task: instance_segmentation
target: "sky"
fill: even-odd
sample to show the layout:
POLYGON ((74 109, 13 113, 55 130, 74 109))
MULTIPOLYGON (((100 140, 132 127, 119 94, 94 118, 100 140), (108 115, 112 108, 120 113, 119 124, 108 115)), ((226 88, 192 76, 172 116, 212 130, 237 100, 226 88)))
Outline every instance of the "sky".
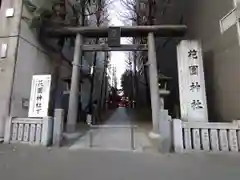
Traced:
MULTIPOLYGON (((118 88, 121 88, 121 86, 120 82, 121 76, 124 72, 126 68, 126 63, 127 56, 126 52, 116 51, 115 52, 111 52, 111 64, 116 67, 116 71, 118 82, 118 88)), ((124 25, 119 16, 119 12, 122 11, 126 11, 126 8, 121 4, 120 0, 114 0, 112 4, 111 4, 109 8, 110 26, 122 26, 124 25)), ((121 38, 121 44, 127 44, 127 39, 123 38, 121 38)))

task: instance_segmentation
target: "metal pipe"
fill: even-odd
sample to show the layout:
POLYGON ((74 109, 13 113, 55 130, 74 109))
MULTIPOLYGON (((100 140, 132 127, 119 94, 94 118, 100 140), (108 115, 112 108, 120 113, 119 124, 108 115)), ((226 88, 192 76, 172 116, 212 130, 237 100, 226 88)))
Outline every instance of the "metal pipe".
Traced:
POLYGON ((91 130, 90 128, 89 141, 89 147, 92 148, 93 146, 93 130, 90 126, 91 130))
POLYGON ((89 126, 93 129, 99 129, 97 128, 107 129, 114 128, 119 129, 128 129, 132 127, 135 128, 139 127, 135 125, 91 125, 89 126))
POLYGON ((149 49, 148 53, 149 71, 150 90, 151 100, 152 115, 153 127, 153 133, 159 134, 159 112, 160 110, 159 95, 158 80, 157 65, 156 51, 155 46, 155 42, 154 35, 153 33, 149 33, 148 36, 148 45, 149 49))
MULTIPOLYGON (((121 29, 121 37, 140 37, 147 36, 150 32, 154 33, 155 36, 164 37, 181 37, 185 34, 187 30, 187 26, 185 25, 155 25, 151 26, 124 26, 120 27, 121 29)), ((108 37, 108 31, 109 27, 108 26, 104 27, 92 27, 88 26, 82 27, 83 26, 77 27, 72 27, 66 26, 68 27, 45 27, 44 32, 47 36, 52 37, 56 37, 63 36, 67 37, 68 36, 74 36, 78 33, 82 34, 85 37, 94 37, 92 38, 99 37, 108 37)))
POLYGON ((131 149, 134 150, 135 150, 134 136, 134 127, 135 126, 131 125, 131 149))
POLYGON ((73 63, 72 75, 71 82, 71 86, 70 93, 68 110, 67 123, 67 132, 74 132, 76 127, 77 120, 78 114, 79 100, 80 102, 79 95, 79 90, 80 72, 80 66, 82 54, 81 46, 83 42, 83 38, 81 34, 77 34, 75 44, 74 56, 73 63))

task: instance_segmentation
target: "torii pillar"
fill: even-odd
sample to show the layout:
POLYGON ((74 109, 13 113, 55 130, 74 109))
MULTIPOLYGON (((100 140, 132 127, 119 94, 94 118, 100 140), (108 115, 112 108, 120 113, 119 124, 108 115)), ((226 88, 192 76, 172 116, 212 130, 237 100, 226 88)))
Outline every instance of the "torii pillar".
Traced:
POLYGON ((154 35, 151 31, 148 35, 148 56, 149 74, 150 87, 151 101, 152 117, 153 129, 151 133, 150 134, 151 137, 158 137, 160 132, 159 131, 159 126, 160 114, 161 105, 159 99, 160 99, 159 94, 158 77, 156 51, 155 44, 155 40, 154 35))

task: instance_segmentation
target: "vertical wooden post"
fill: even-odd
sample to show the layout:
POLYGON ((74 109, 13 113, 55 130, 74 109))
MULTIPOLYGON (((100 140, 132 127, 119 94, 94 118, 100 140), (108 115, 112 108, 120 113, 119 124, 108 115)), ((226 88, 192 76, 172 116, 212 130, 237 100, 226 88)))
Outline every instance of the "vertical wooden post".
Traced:
POLYGON ((153 133, 155 134, 159 134, 159 109, 160 111, 159 94, 158 81, 157 64, 156 53, 155 44, 154 35, 153 33, 149 33, 148 36, 148 53, 149 71, 150 90, 151 98, 152 117, 153 125, 153 133))
POLYGON ((135 144, 134 140, 135 142, 134 137, 134 126, 132 122, 131 124, 131 128, 130 126, 131 132, 130 131, 131 135, 131 139, 130 137, 131 141, 131 149, 134 150, 135 150, 135 144))
POLYGON ((172 141, 172 131, 171 118, 169 118, 168 111, 169 110, 165 110, 161 109, 159 115, 160 115, 160 119, 161 125, 160 123, 159 131, 161 135, 159 151, 162 153, 169 153, 171 150, 173 142, 172 141))
POLYGON ((50 143, 52 139, 52 133, 53 119, 50 117, 44 117, 43 120, 43 124, 41 130, 41 144, 44 146, 48 146, 50 143))
POLYGON ((175 152, 181 153, 182 151, 183 153, 183 137, 182 122, 180 119, 174 119, 173 122, 173 134, 174 148, 175 152))
POLYGON ((78 115, 79 100, 79 90, 80 72, 80 63, 82 55, 81 45, 83 44, 83 38, 81 34, 77 34, 75 44, 74 56, 72 74, 71 83, 71 87, 69 101, 68 113, 67 120, 67 132, 74 132, 76 128, 77 119, 78 115))

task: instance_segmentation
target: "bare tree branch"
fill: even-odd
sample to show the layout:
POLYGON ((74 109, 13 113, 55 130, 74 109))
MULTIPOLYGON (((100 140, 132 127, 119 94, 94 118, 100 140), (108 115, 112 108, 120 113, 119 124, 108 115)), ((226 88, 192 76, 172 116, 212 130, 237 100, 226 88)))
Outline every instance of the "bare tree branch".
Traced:
MULTIPOLYGON (((119 13, 120 20, 122 20, 126 25, 126 21, 132 25, 153 25, 155 20, 156 6, 155 0, 147 0, 147 2, 143 4, 139 4, 138 0, 120 0, 126 11, 122 12, 119 13)), ((134 54, 128 58, 127 63, 128 65, 131 61, 131 69, 133 63, 133 70, 135 85, 136 90, 138 85, 137 81, 136 60, 137 56, 139 58, 138 60, 144 65, 147 58, 146 54, 144 52, 138 53, 138 55, 134 54)), ((149 103, 150 101, 149 84, 147 74, 146 66, 142 66, 144 67, 144 73, 146 85, 147 86, 146 91, 146 93, 149 103)), ((145 37, 142 37, 138 38, 134 38, 132 43, 145 44, 147 43, 147 38, 145 37)))
MULTIPOLYGON (((113 1, 111 0, 98 0, 96 4, 94 6, 92 12, 94 12, 94 14, 90 15, 93 17, 93 21, 89 23, 91 24, 89 25, 93 25, 99 27, 109 22, 108 17, 109 19, 109 15, 107 9, 111 3, 113 1)), ((91 79, 90 97, 88 103, 90 105, 92 104, 93 100, 94 82, 95 74, 96 74, 97 56, 97 52, 94 52, 93 57, 93 64, 92 62, 93 71, 91 79)), ((101 39, 97 37, 98 38, 94 39, 94 43, 97 44, 99 43, 101 39)), ((91 105, 89 111, 92 112, 92 107, 91 105)), ((104 39, 103 39, 104 41, 106 40, 104 39)))
POLYGON ((137 10, 137 0, 120 0, 121 3, 124 8, 125 9, 127 10, 123 11, 122 11, 118 13, 119 15, 119 16, 124 23, 129 22, 132 24, 135 23, 137 23, 137 21, 140 16, 140 15, 137 10))

